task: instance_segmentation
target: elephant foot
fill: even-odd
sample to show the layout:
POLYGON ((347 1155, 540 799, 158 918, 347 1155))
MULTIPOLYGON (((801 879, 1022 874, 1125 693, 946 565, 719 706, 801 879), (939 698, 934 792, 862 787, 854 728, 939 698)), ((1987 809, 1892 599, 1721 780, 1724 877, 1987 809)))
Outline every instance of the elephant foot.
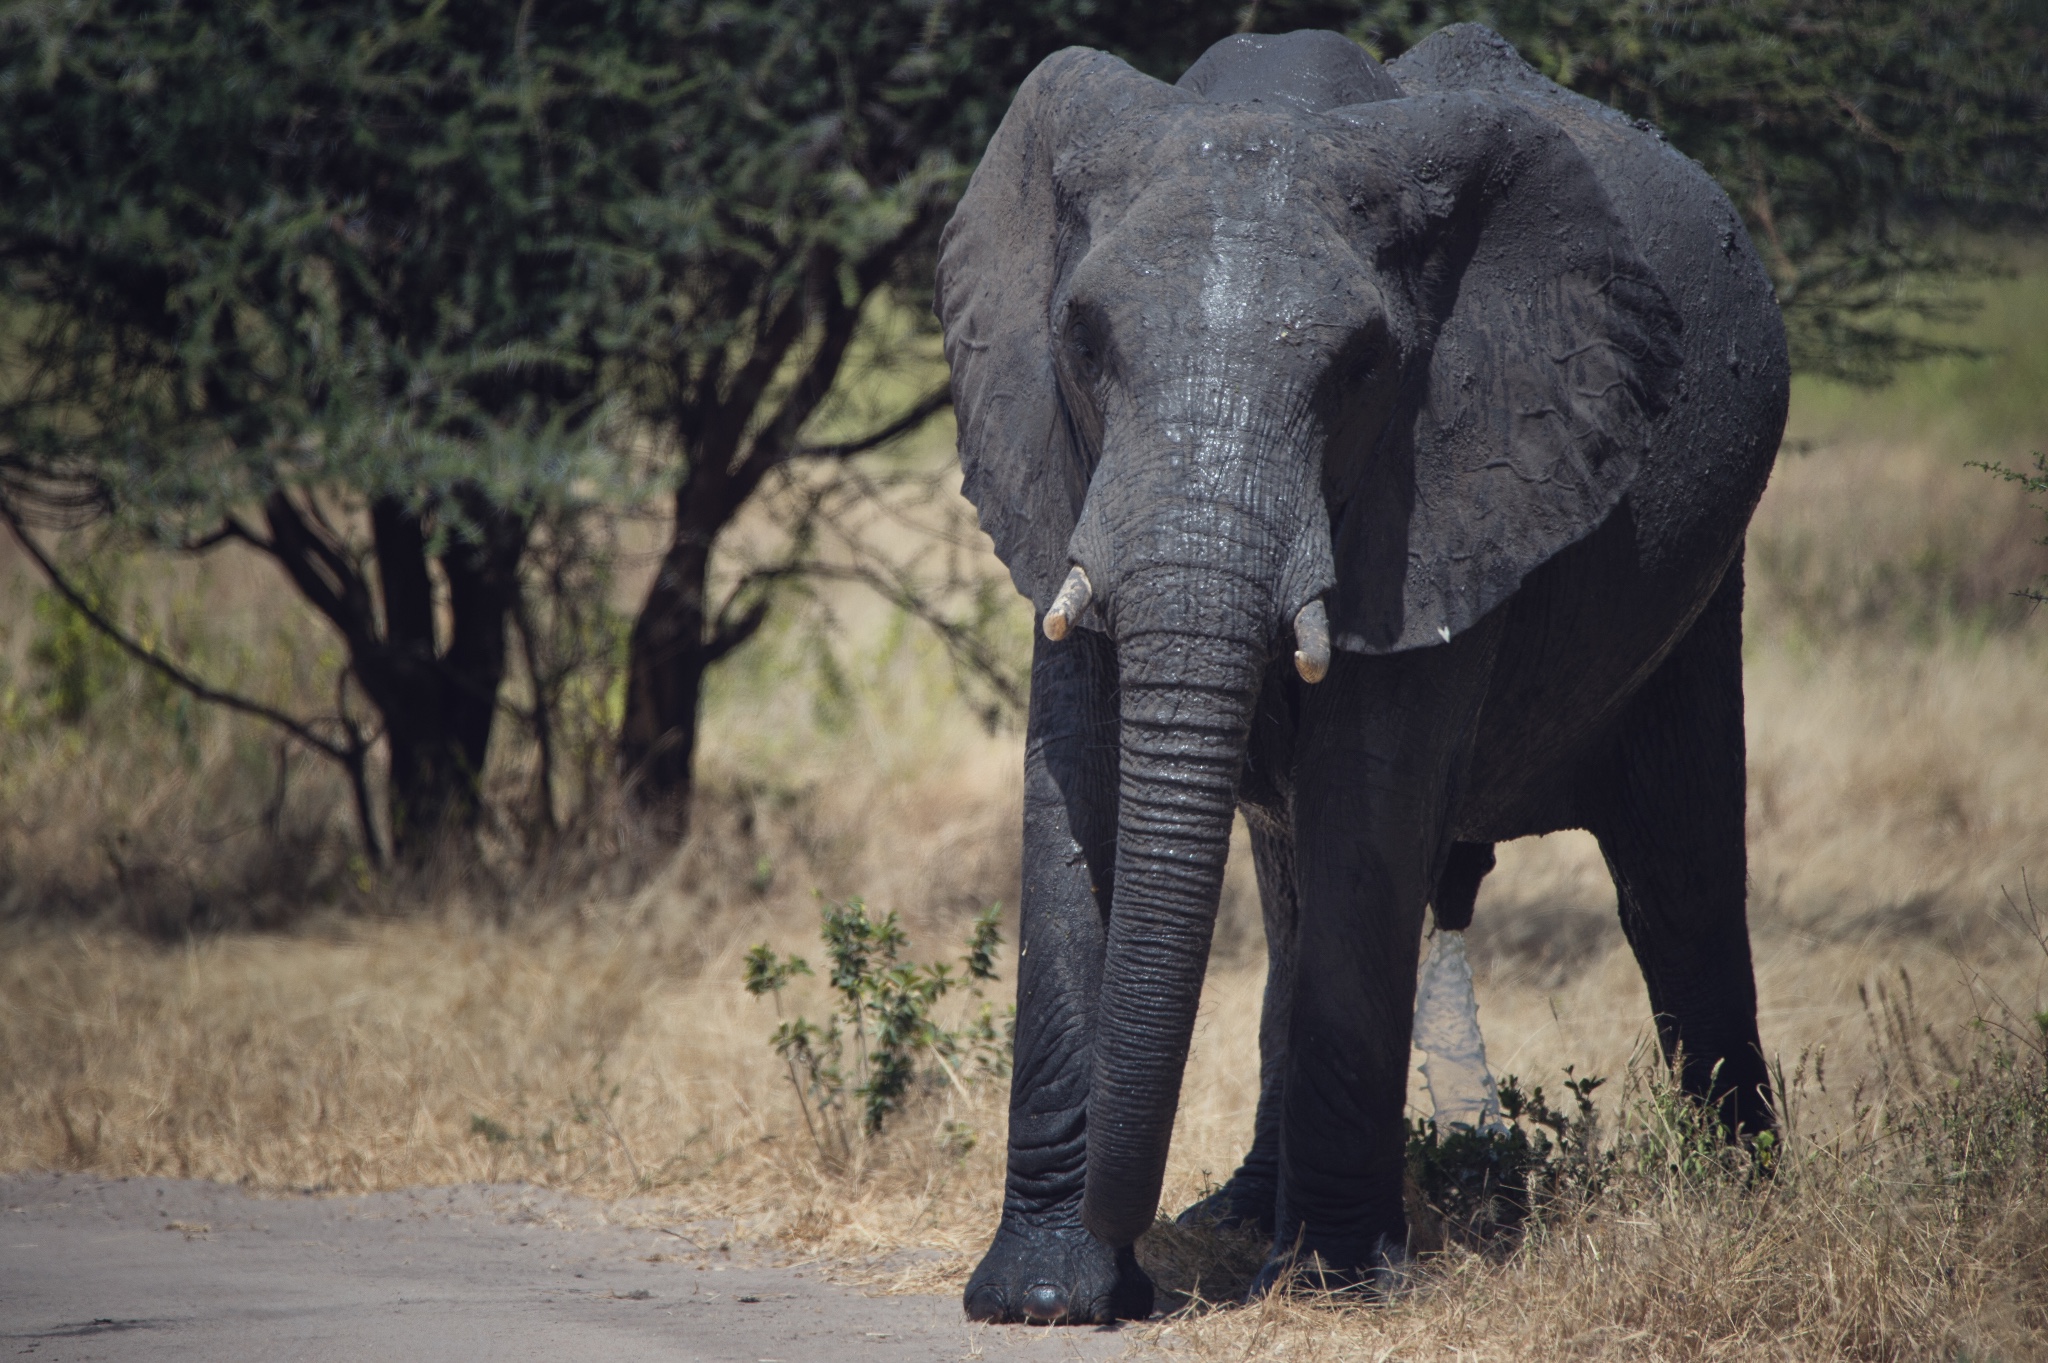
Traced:
POLYGON ((1378 1236, 1370 1250, 1362 1253, 1313 1249, 1290 1242, 1284 1249, 1276 1244, 1246 1296, 1253 1302, 1284 1285, 1289 1293, 1305 1296, 1341 1295, 1353 1301, 1383 1302, 1392 1297, 1405 1281, 1411 1259, 1403 1240, 1389 1235, 1378 1236))
POLYGON ((1277 1190, 1270 1182, 1246 1178, 1241 1174, 1232 1178, 1221 1188, 1183 1210, 1176 1218, 1176 1224, 1191 1227, 1207 1226, 1223 1230, 1255 1229, 1268 1236, 1274 1235, 1277 1190))
POLYGON ((1117 1320, 1143 1320, 1151 1315, 1154 1303, 1154 1284, 1139 1266, 1131 1247, 1113 1248, 1077 1225, 1052 1229, 1031 1226, 1006 1218, 964 1292, 964 1305, 969 1319, 995 1323, 1066 1324, 1108 1324, 1117 1320))

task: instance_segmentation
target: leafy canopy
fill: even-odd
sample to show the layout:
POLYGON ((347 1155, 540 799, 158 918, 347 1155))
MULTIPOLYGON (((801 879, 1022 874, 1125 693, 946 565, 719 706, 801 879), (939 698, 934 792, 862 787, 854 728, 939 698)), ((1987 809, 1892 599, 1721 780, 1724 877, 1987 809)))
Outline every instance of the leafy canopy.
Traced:
POLYGON ((506 16, 468 7, 301 4, 158 6, 112 2, 16 7, 0 23, 0 251, 19 380, 3 411, 13 456, 34 471, 87 479, 118 504, 172 520, 206 519, 286 484, 337 484, 370 495, 429 496, 460 480, 506 501, 590 475, 607 429, 603 360, 629 307, 593 237, 639 184, 614 134, 646 119, 649 77, 617 50, 540 49, 506 16))
MULTIPOLYGON (((0 433, 14 468, 82 478, 121 504, 200 519, 284 484, 329 483, 416 498, 465 479, 504 499, 570 486, 621 460, 623 417, 756 421, 756 405, 721 401, 750 378, 749 361, 782 365, 764 321, 792 296, 860 292, 853 270, 920 220, 935 228, 1029 65, 1065 41, 1093 42, 1170 72, 1232 26, 1231 7, 1175 3, 1141 24, 1076 4, 586 2, 544 5, 283 0, 167 5, 141 0, 14 4, 0 14, 0 251, 11 375, 0 433)), ((891 253, 913 298, 928 287, 928 250, 891 253)))

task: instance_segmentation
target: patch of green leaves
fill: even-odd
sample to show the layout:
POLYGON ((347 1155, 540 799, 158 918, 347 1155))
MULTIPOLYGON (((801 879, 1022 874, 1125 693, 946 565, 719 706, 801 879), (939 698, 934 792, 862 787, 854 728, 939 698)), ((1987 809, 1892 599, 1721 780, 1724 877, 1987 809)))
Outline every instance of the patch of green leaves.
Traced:
MULTIPOLYGON (((996 980, 1000 905, 993 905, 973 920, 958 974, 948 962, 916 963, 901 959, 909 943, 894 911, 877 913, 856 898, 822 907, 820 931, 826 954, 825 979, 833 995, 833 1009, 822 1024, 800 1014, 781 1021, 769 1041, 785 1066, 813 1142, 830 1164, 850 1163, 858 1142, 878 1135, 920 1087, 939 1089, 1008 1075, 1014 1022, 999 1023, 992 1004, 985 1003, 964 1025, 947 1026, 936 1016, 939 1003, 960 987, 979 997, 981 985, 996 980)), ((770 996, 780 1014, 782 993, 797 977, 815 974, 804 957, 780 955, 763 942, 750 949, 743 967, 743 985, 754 997, 770 996)), ((952 1132, 952 1144, 963 1149, 972 1145, 952 1132)))
POLYGON ((1996 261, 1960 246, 1944 229, 1958 222, 1983 226, 2038 224, 2048 210, 2048 32, 2041 7, 2026 0, 1985 0, 1969 5, 1924 5, 1901 0, 1371 0, 1350 32, 1389 59, 1450 22, 1476 21, 1493 27, 1542 73, 1581 94, 1651 123, 1716 178, 1742 216, 1782 300, 1794 367, 1867 385, 1884 381, 1903 363, 1960 348, 1931 339, 1919 324, 1958 316, 1952 281, 1996 271, 1996 261))
MULTIPOLYGON (((181 745, 191 745, 190 701, 155 671, 140 667, 57 591, 39 590, 31 605, 33 630, 27 649, 33 718, 69 727, 81 726, 109 700, 122 695, 142 714, 174 724, 181 745)), ((76 582, 97 611, 126 618, 130 632, 147 646, 154 646, 166 629, 144 602, 127 600, 127 576, 119 559, 104 559, 85 564, 76 582)))
POLYGON ((1441 1227, 1443 1239, 1475 1247, 1508 1242, 1542 1201, 1565 1194, 1591 1195, 1601 1189, 1610 1155, 1601 1149, 1594 1093, 1607 1081, 1599 1077, 1580 1078, 1567 1066, 1565 1083, 1576 1104, 1571 1113, 1551 1105, 1541 1085, 1524 1088, 1517 1076, 1503 1075, 1498 1088, 1504 1123, 1476 1128, 1457 1122, 1444 1131, 1433 1119, 1410 1120, 1407 1150, 1408 1183, 1427 1218, 1441 1227))

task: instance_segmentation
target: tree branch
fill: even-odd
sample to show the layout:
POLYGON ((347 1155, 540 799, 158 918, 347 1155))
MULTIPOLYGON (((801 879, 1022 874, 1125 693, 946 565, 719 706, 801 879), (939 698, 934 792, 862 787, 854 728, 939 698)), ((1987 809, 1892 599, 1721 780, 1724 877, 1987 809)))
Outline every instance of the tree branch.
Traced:
POLYGON ((770 609, 770 599, 765 595, 755 599, 744 613, 735 618, 722 618, 703 647, 701 652, 703 667, 711 666, 742 645, 757 633, 765 621, 770 609))
POLYGON ((377 642, 367 586, 354 564, 303 517, 281 489, 269 497, 265 504, 273 535, 263 546, 276 559, 311 603, 343 634, 355 663, 364 661, 377 642))
POLYGON ((531 714, 521 714, 534 735, 537 751, 534 797, 538 810, 540 827, 549 835, 555 834, 559 827, 555 814, 553 800, 554 747, 551 712, 552 698, 542 672, 536 636, 522 583, 514 593, 510 617, 520 639, 523 661, 534 694, 531 714))
POLYGON ((212 687, 169 659, 131 637, 99 609, 68 580, 28 532, 12 504, 0 500, 0 516, 61 597, 92 626, 137 661, 154 670, 200 700, 263 719, 334 760, 346 762, 348 749, 319 736, 303 721, 247 697, 212 687))
POLYGON ((939 412, 951 406, 952 400, 950 385, 942 385, 924 396, 896 419, 868 434, 853 440, 821 445, 802 445, 795 448, 789 458, 844 460, 885 445, 917 429, 939 412))
POLYGON ((768 473, 798 453, 797 435, 829 395, 870 298, 884 282, 900 255, 929 230, 935 209, 929 203, 917 211, 887 243, 871 251, 853 267, 856 297, 850 304, 842 298, 833 280, 838 260, 834 253, 822 251, 818 258, 825 317, 818 348, 772 418, 760 430, 745 458, 729 479, 724 505, 727 518, 735 514, 768 473))
POLYGON ((203 553, 225 542, 239 541, 268 554, 276 555, 276 547, 273 542, 258 535, 236 516, 227 515, 220 528, 196 539, 182 542, 177 546, 181 552, 195 554, 203 553))
POLYGON ((829 306, 825 330, 814 355, 773 418, 754 438, 746 456, 727 479, 721 508, 725 519, 733 518, 769 472, 787 462, 793 451, 796 434, 827 395, 859 324, 860 304, 848 306, 834 299, 829 306))
POLYGON ((862 584, 893 605, 921 621, 937 635, 955 661, 977 675, 1016 715, 1028 711, 1028 696, 1012 679, 991 647, 973 630, 948 617, 908 576, 894 565, 879 569, 863 561, 844 565, 817 565, 808 570, 813 577, 862 584))
POLYGON ((209 685, 177 663, 134 639, 73 585, 29 533, 12 504, 0 498, 0 517, 58 594, 96 630, 131 657, 201 701, 265 721, 344 768, 356 792, 361 837, 372 864, 382 866, 384 858, 366 800, 365 757, 372 740, 366 740, 345 714, 337 719, 350 739, 345 745, 322 738, 305 721, 245 696, 209 685))
MULTIPOLYGON (((805 296, 816 281, 807 279, 781 307, 770 314, 765 298, 762 305, 764 322, 752 351, 733 378, 725 397, 711 410, 701 447, 707 458, 704 472, 715 484, 723 483, 730 471, 724 461, 741 442, 743 432, 791 348, 801 339, 807 310, 805 296)), ((830 269, 824 271, 829 288, 830 269)))

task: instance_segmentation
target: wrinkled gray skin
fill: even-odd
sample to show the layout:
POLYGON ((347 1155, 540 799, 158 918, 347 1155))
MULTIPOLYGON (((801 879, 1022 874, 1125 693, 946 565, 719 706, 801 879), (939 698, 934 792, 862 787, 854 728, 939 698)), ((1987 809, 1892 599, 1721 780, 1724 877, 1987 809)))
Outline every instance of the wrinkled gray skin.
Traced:
POLYGON ((1778 308, 1735 212, 1705 174, 1650 132, 1539 77, 1489 30, 1459 25, 1384 68, 1333 33, 1227 40, 1170 87, 1086 49, 1053 55, 1026 81, 946 232, 938 282, 968 493, 1019 587, 1043 615, 1073 564, 1086 568, 1094 598, 1063 642, 1036 642, 1027 747, 1019 1010, 1005 1207, 997 1236, 965 1293, 969 1315, 992 1320, 1097 1321, 1149 1314, 1153 1294, 1129 1247, 1153 1221, 1236 808, 1250 821, 1270 947, 1256 1141, 1242 1168, 1199 1213, 1271 1229, 1268 1282, 1298 1246, 1332 1284, 1367 1283, 1403 1254, 1402 1119, 1424 905, 1462 927, 1496 841, 1572 827, 1591 829, 1608 859, 1666 1052, 1734 1126, 1769 1125, 1745 917, 1739 549, 1782 431, 1788 375, 1778 308), (1326 680, 1308 686, 1291 664, 1295 612, 1320 597, 1338 646, 1326 680))

